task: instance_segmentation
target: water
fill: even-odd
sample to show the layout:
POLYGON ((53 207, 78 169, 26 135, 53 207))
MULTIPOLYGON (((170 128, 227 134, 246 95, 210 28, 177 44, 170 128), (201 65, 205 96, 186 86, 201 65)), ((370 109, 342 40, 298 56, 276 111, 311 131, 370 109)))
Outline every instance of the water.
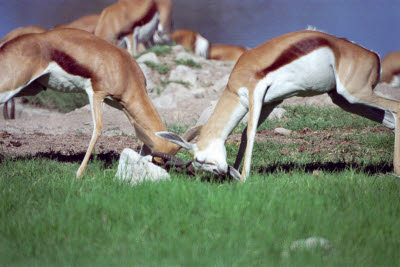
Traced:
MULTIPOLYGON (((291 0, 252 0, 248 1, 238 0, 174 0, 174 7, 175 28, 186 28, 198 31, 213 43, 226 43, 254 47, 274 37, 290 32, 305 29, 308 25, 312 25, 328 33, 349 39, 365 47, 378 53, 382 56, 391 51, 400 50, 400 35, 397 31, 400 27, 400 0, 291 0)), ((75 0, 16 0, 12 1, 0 0, 0 36, 17 27, 27 25, 40 25, 50 28, 56 25, 67 22, 84 15, 94 13, 99 13, 105 7, 115 1, 107 0, 93 0, 89 1, 75 0)))

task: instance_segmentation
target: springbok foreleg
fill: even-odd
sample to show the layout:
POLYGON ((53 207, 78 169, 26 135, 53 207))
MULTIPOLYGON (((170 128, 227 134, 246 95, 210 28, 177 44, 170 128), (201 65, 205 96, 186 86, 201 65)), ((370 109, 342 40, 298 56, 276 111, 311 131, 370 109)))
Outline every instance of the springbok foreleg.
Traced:
MULTIPOLYGON (((239 150, 234 164, 234 168, 237 170, 239 169, 244 153, 247 143, 247 126, 243 131, 241 136, 241 140, 239 150)), ((263 123, 276 106, 280 104, 283 101, 278 101, 280 102, 269 103, 271 104, 266 105, 262 108, 259 120, 257 124, 257 128, 263 123)))
POLYGON ((247 129, 247 144, 245 152, 244 162, 240 180, 241 182, 245 182, 246 179, 249 174, 250 170, 252 153, 257 128, 261 113, 263 100, 264 92, 258 92, 255 90, 254 94, 249 97, 249 117, 247 129))
POLYGON ((97 141, 101 134, 102 128, 102 103, 103 97, 99 96, 94 93, 88 93, 89 97, 89 100, 91 108, 93 123, 93 128, 94 126, 92 137, 88 148, 84 158, 77 172, 77 178, 80 178, 86 167, 95 145, 97 141))

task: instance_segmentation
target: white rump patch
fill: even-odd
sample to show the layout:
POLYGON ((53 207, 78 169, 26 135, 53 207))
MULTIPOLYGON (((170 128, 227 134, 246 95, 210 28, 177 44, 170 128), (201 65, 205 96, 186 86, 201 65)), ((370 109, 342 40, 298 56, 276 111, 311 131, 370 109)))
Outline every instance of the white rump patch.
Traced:
POLYGON ((209 53, 210 45, 209 41, 203 37, 199 34, 198 33, 196 37, 195 50, 195 54, 200 56, 204 58, 208 58, 209 57, 209 53))

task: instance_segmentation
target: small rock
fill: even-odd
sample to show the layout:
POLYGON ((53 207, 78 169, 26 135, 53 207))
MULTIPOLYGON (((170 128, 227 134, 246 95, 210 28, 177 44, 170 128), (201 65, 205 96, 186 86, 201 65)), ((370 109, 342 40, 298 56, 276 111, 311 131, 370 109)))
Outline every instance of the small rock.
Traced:
POLYGON ((116 174, 115 178, 122 181, 127 181, 134 185, 141 183, 145 181, 153 181, 170 180, 170 176, 164 169, 151 163, 151 157, 149 156, 143 157, 130 148, 125 148, 121 154, 119 162, 117 174, 116 174))
POLYGON ((310 237, 310 238, 298 240, 295 241, 291 244, 290 249, 292 251, 304 249, 310 250, 320 248, 327 250, 327 249, 331 249, 332 247, 330 243, 327 239, 319 237, 310 237))
POLYGON ((160 64, 160 61, 155 53, 151 52, 144 54, 137 59, 136 61, 139 63, 143 63, 147 61, 150 61, 155 63, 156 64, 160 64))
POLYGON ((183 81, 188 82, 193 86, 195 86, 197 81, 197 75, 194 70, 189 67, 182 65, 178 65, 175 69, 170 72, 169 79, 171 81, 183 81))
POLYGON ((285 249, 281 254, 281 256, 286 258, 289 257, 291 252, 300 251, 313 250, 318 249, 322 249, 326 251, 333 249, 333 247, 327 239, 319 237, 310 237, 310 238, 298 240, 294 241, 290 246, 289 249, 285 249))
POLYGON ((156 86, 152 78, 153 78, 153 76, 151 68, 149 67, 144 63, 139 63, 139 67, 140 67, 144 75, 146 80, 146 84, 147 90, 155 88, 156 86))
POLYGON ((195 126, 197 126, 204 125, 208 120, 212 114, 215 108, 217 102, 215 101, 213 101, 210 106, 209 106, 205 109, 204 110, 201 114, 195 126))
POLYGON ((177 108, 177 106, 175 98, 173 94, 162 94, 162 95, 152 100, 152 101, 156 108, 165 108, 167 107, 171 109, 177 108))
POLYGON ((283 108, 275 108, 270 114, 267 118, 273 120, 271 119, 281 120, 283 118, 287 111, 283 108))
POLYGON ((274 133, 279 134, 285 136, 291 135, 292 131, 284 128, 275 128, 274 131, 274 133))

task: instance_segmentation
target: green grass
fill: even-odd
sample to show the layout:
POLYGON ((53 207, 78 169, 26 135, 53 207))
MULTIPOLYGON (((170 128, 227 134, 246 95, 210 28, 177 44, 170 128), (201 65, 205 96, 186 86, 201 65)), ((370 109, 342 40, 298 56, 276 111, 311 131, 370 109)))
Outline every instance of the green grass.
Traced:
POLYGON ((190 82, 181 80, 164 80, 162 81, 161 82, 162 86, 165 87, 169 85, 171 83, 175 83, 183 85, 187 87, 188 87, 192 86, 190 82))
POLYGON ((298 171, 289 173, 279 172, 270 174, 252 175, 246 184, 230 183, 209 183, 179 175, 172 175, 172 182, 146 183, 135 187, 113 181, 116 165, 106 166, 100 162, 90 163, 83 181, 77 181, 74 177, 78 164, 59 163, 54 161, 37 159, 16 161, 6 160, 2 162, 0 178, 0 255, 2 264, 10 266, 53 265, 118 266, 123 265, 146 266, 252 266, 256 265, 321 266, 389 266, 398 264, 400 225, 399 180, 389 175, 379 175, 370 176, 350 170, 316 176, 298 171), (329 240, 335 249, 329 251, 293 252, 287 257, 281 257, 282 252, 288 249, 293 241, 319 235, 329 240))
POLYGON ((179 65, 183 65, 188 66, 192 68, 201 68, 202 66, 201 64, 197 62, 192 59, 181 59, 179 60, 175 59, 174 62, 179 65))
POLYGON ((144 54, 151 52, 155 53, 158 56, 164 56, 168 55, 171 51, 172 50, 172 46, 168 45, 162 45, 158 46, 154 46, 144 51, 135 57, 136 58, 138 58, 144 54))
POLYGON ((38 94, 34 96, 28 96, 24 97, 27 101, 30 104, 41 107, 49 109, 55 109, 61 112, 69 112, 75 109, 89 104, 88 98, 86 93, 63 93, 49 89, 44 91, 43 91, 38 94))
MULTIPOLYGON (((335 109, 324 109, 295 107, 288 108, 287 121, 271 121, 261 126, 265 129, 272 129, 277 126, 301 130, 307 128, 313 131, 338 130, 329 138, 341 141, 337 146, 314 154, 309 151, 300 152, 298 143, 283 142, 295 136, 282 137, 282 142, 259 142, 255 144, 251 174, 245 184, 220 180, 210 175, 199 172, 196 178, 171 172, 171 182, 146 183, 133 187, 128 184, 114 181, 117 163, 107 164, 97 160, 90 161, 83 180, 75 180, 75 173, 80 163, 65 163, 44 159, 11 160, 5 156, 0 163, 0 258, 3 265, 12 266, 207 266, 398 266, 400 250, 400 204, 399 199, 400 179, 378 168, 370 172, 366 165, 382 165, 391 166, 393 158, 393 135, 385 131, 369 132, 363 131, 366 125, 372 129, 380 129, 378 125, 357 117, 335 109), (330 250, 294 251, 288 250, 293 241, 315 236, 328 239, 334 248, 330 250), (339 131, 342 127, 354 131, 354 135, 339 131), (328 163, 339 168, 319 168, 328 163), (319 173, 312 174, 312 169, 319 169, 319 173), (286 256, 281 255, 285 250, 290 253, 286 256), (329 153, 336 153, 330 159, 329 153)), ((228 162, 232 165, 238 147, 227 143, 228 162)), ((316 145, 321 139, 317 136, 305 136, 310 145, 316 145)), ((181 134, 188 128, 174 125, 167 129, 181 134)), ((178 155, 188 161, 189 155, 185 150, 178 155)))
POLYGON ((169 72, 170 70, 170 69, 167 65, 163 64, 158 64, 154 62, 150 61, 145 61, 144 63, 149 67, 157 71, 161 74, 165 74, 169 72))

